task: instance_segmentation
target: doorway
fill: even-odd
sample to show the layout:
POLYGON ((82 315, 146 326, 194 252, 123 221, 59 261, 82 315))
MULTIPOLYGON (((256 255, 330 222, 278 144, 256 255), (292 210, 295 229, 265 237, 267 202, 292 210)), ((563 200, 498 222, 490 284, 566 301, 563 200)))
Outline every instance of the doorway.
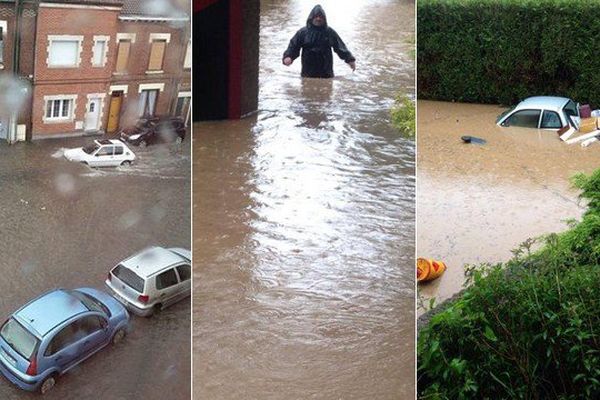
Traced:
POLYGON ((108 120, 107 125, 107 133, 112 133, 116 132, 119 127, 119 122, 120 118, 121 108, 124 92, 122 91, 113 91, 111 95, 108 120))

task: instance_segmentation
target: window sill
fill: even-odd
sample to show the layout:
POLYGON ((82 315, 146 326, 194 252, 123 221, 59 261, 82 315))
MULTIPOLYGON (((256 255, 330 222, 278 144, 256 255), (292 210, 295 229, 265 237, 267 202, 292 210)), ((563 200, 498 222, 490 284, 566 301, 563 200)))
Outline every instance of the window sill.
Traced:
POLYGON ((165 72, 162 70, 148 70, 144 73, 149 75, 152 74, 162 74, 165 72))
POLYGON ((58 124, 71 123, 75 120, 72 118, 68 118, 70 119, 44 119, 43 122, 45 124, 58 124))
POLYGON ((79 65, 47 65, 48 69, 75 69, 79 68, 79 65))

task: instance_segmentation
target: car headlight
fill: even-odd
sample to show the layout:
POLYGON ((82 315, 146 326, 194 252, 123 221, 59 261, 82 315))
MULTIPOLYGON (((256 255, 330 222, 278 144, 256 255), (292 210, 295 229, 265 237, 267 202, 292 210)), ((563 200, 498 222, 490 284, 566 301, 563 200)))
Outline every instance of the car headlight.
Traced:
POLYGON ((138 140, 136 139, 140 138, 141 135, 139 134, 135 134, 128 137, 130 138, 128 139, 133 140, 138 140))

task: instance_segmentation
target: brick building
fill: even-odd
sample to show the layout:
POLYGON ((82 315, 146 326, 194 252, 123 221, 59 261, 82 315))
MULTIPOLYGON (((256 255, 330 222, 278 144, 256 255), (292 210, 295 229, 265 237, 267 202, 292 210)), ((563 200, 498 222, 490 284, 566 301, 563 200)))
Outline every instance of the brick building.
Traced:
POLYGON ((109 133, 117 130, 119 126, 128 125, 141 117, 160 115, 178 115, 189 121, 191 93, 191 72, 190 20, 188 15, 173 3, 160 2, 144 0, 126 0, 118 19, 116 43, 117 55, 109 92, 110 96, 110 103, 107 127, 109 133))
POLYGON ((31 82, 34 71, 34 44, 37 9, 36 0, 22 0, 18 3, 13 0, 0 0, 0 90, 6 90, 6 85, 10 77, 12 83, 17 83, 23 91, 28 90, 23 95, 22 107, 18 109, 10 109, 3 101, 3 96, 12 97, 12 94, 0 93, 0 139, 12 141, 25 139, 25 134, 30 131, 31 123, 31 82))
POLYGON ((141 116, 176 114, 188 118, 191 95, 189 69, 191 58, 189 43, 189 18, 185 12, 179 11, 167 0, 47 0, 39 3, 35 33, 35 54, 30 139, 59 137, 92 133, 115 133, 118 128, 134 123, 141 116))

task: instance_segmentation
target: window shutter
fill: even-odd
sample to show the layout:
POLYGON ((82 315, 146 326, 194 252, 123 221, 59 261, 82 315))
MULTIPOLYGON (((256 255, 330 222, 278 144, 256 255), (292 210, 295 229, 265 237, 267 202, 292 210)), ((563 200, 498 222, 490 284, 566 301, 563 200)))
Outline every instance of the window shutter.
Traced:
POLYGON ((117 59, 116 72, 122 72, 126 71, 128 62, 128 58, 130 47, 131 42, 127 40, 123 40, 119 42, 119 46, 117 59))
POLYGON ((165 40, 156 40, 152 42, 148 70, 154 71, 155 70, 160 70, 162 69, 164 53, 165 52, 166 42, 165 40))
POLYGON ((93 51, 93 65, 96 66, 103 66, 104 62, 105 48, 106 43, 104 40, 100 40, 96 42, 95 43, 93 51))

